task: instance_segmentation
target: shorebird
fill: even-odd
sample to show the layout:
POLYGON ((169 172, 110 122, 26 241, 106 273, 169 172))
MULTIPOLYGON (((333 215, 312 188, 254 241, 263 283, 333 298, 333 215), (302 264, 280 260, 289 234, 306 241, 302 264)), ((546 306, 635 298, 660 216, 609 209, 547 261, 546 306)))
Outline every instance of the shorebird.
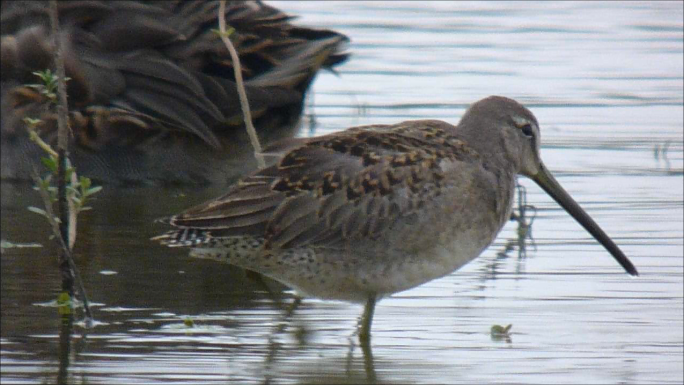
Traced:
POLYGON ((171 247, 191 247, 190 256, 220 260, 269 276, 294 289, 303 296, 366 303, 359 330, 359 338, 368 342, 375 304, 378 299, 450 274, 478 256, 490 245, 511 215, 517 174, 529 177, 553 198, 608 250, 629 274, 638 275, 637 270, 621 250, 557 182, 540 159, 540 132, 537 120, 529 110, 514 100, 497 95, 473 103, 456 126, 437 120, 418 120, 389 125, 362 126, 315 138, 297 140, 277 163, 242 179, 223 196, 190 209, 168 220, 178 229, 154 238, 171 247))
MULTIPOLYGON (((212 30, 217 27, 219 1, 193 2, 177 1, 95 1, 59 2, 60 33, 65 59, 72 139, 69 147, 72 162, 80 174, 105 182, 122 183, 207 183, 226 180, 234 168, 236 177, 256 168, 250 148, 244 128, 231 58, 223 42, 212 30), (251 170, 241 170, 244 163, 251 164, 251 170)), ((230 37, 239 54, 249 102, 262 141, 291 136, 301 113, 306 90, 320 69, 331 69, 349 56, 343 50, 347 37, 334 31, 299 26, 292 22, 292 17, 271 6, 256 1, 229 1, 225 13, 226 23, 234 29, 230 37)), ((1 179, 31 180, 32 165, 39 165, 44 152, 28 139, 23 118, 39 118, 44 122, 38 129, 44 140, 56 144, 56 108, 49 98, 32 85, 41 82, 34 72, 52 68, 54 49, 46 1, 3 1, 0 10, 2 25, 2 162, 1 179)))

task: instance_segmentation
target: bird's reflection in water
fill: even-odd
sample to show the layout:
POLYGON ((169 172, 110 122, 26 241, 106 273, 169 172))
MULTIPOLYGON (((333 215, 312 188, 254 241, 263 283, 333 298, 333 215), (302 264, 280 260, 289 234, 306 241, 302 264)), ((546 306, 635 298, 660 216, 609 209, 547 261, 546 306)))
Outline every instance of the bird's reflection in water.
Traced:
POLYGON ((378 383, 375 371, 375 364, 369 339, 364 340, 358 340, 358 339, 355 332, 349 339, 349 351, 347 355, 346 366, 346 372, 351 377, 354 358, 354 352, 357 340, 359 341, 360 347, 361 347, 367 383, 372 384, 378 383))
MULTIPOLYGON (((344 375, 340 377, 339 370, 341 366, 341 361, 337 361, 330 367, 324 363, 315 365, 319 369, 323 368, 325 372, 306 372, 312 368, 304 369, 303 375, 308 376, 315 384, 320 376, 321 383, 327 383, 331 380, 331 376, 338 380, 353 380, 353 383, 361 383, 376 384, 377 380, 374 361, 370 341, 360 342, 357 336, 358 330, 348 337, 349 346, 344 367, 344 375), (358 356, 354 354, 357 350, 358 344, 362 354, 364 378, 360 378, 357 369, 358 356)), ((281 349, 289 350, 281 340, 285 334, 291 333, 301 349, 308 349, 310 332, 305 325, 295 326, 296 313, 303 301, 296 296, 288 306, 280 297, 275 302, 282 310, 282 316, 275 324, 268 338, 268 351, 265 357, 263 370, 264 378, 264 384, 269 384, 278 377, 278 358, 282 356, 281 349)))
POLYGON ((518 200, 517 207, 511 214, 511 221, 517 222, 517 228, 515 233, 515 237, 507 239, 503 247, 497 253, 495 258, 481 269, 483 281, 492 280, 497 278, 499 266, 509 257, 511 252, 517 249, 518 257, 516 268, 516 277, 522 272, 527 254, 528 245, 533 247, 536 252, 536 244, 532 234, 532 226, 537 214, 537 210, 535 206, 528 204, 526 188, 518 182, 516 182, 516 188, 518 200))
POLYGON ((270 384, 274 373, 274 365, 277 360, 278 352, 282 345, 278 338, 286 331, 288 326, 291 324, 294 313, 301 303, 301 298, 296 297, 288 307, 279 298, 276 303, 283 309, 283 313, 279 321, 275 325, 268 338, 268 350, 264 362, 264 384, 270 384))
POLYGON ((526 188, 517 182, 516 189, 518 193, 518 212, 513 212, 511 216, 511 220, 516 221, 518 225, 516 232, 517 238, 508 240, 504 254, 511 250, 513 248, 509 244, 515 243, 518 248, 518 255, 519 261, 527 257, 527 242, 529 241, 535 252, 537 248, 535 241, 532 235, 532 225, 537 215, 537 211, 536 207, 527 203, 527 195, 526 188))

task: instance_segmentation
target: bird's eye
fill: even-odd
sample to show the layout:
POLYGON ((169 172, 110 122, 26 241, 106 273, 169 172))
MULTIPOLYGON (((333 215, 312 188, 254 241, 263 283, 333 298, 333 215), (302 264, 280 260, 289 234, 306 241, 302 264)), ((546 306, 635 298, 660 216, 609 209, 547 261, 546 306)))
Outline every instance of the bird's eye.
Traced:
POLYGON ((528 137, 533 137, 534 133, 531 124, 527 123, 522 126, 521 129, 524 135, 525 135, 528 137))

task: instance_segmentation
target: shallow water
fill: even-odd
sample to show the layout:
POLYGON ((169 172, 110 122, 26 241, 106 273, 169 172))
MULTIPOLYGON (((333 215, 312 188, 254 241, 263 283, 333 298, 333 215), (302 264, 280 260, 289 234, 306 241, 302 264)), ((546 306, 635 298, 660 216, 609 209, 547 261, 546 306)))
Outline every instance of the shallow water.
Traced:
POLYGON ((275 282, 258 283, 234 267, 187 258, 185 251, 163 248, 147 240, 168 228, 153 221, 221 193, 215 189, 105 188, 81 219, 75 257, 99 322, 92 330, 61 323, 55 308, 43 305, 56 298, 60 282, 46 223, 25 208, 40 202, 29 186, 2 184, 2 240, 24 245, 38 243, 44 246, 2 249, 0 372, 3 383, 353 383, 364 382, 391 383, 683 383, 683 319, 684 199, 683 188, 683 11, 681 2, 493 3, 319 3, 277 2, 272 5, 301 16, 301 23, 336 29, 350 36, 352 58, 339 69, 339 76, 322 73, 314 84, 300 136, 320 135, 355 125, 428 118, 457 122, 469 103, 494 93, 519 99, 535 113, 542 127, 542 156, 559 181, 634 261, 642 276, 631 279, 595 241, 532 182, 521 180, 527 191, 527 222, 532 221, 532 241, 518 238, 518 222, 511 221, 488 250, 460 271, 381 301, 376 310, 371 351, 362 351, 353 334, 361 306, 307 299, 288 317, 286 308, 294 296, 275 282), (513 324, 509 339, 491 338, 490 326, 513 324), (182 324, 187 317, 195 323, 191 329, 182 324))

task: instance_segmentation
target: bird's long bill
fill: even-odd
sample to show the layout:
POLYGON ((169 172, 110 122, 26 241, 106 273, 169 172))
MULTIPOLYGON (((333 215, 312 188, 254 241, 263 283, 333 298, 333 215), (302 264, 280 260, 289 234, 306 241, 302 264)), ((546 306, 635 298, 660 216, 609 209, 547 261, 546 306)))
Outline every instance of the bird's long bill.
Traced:
POLYGON ((540 170, 532 179, 570 214, 574 218, 598 241, 608 250, 617 261, 629 274, 635 276, 639 274, 631 262, 619 248, 599 226, 560 185, 542 163, 540 170))

